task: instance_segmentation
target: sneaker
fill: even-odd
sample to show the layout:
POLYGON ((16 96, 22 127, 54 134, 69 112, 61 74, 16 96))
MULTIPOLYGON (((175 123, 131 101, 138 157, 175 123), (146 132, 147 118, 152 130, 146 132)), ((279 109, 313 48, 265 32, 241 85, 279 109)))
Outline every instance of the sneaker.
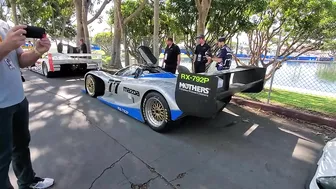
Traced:
POLYGON ((53 186, 54 182, 54 179, 48 178, 43 178, 35 177, 32 184, 30 186, 31 189, 46 189, 52 186, 53 186))

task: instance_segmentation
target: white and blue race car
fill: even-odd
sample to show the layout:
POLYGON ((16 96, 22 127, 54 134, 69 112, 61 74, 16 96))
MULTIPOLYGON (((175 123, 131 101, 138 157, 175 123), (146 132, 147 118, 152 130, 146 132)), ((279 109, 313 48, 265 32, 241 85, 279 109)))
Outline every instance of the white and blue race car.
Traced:
POLYGON ((144 123, 146 123, 154 130, 158 132, 164 131, 169 127, 169 123, 177 120, 185 116, 194 116, 208 118, 212 117, 223 110, 226 105, 230 102, 231 98, 234 94, 239 92, 250 93, 257 93, 263 90, 266 69, 255 67, 239 67, 230 70, 218 71, 214 73, 206 73, 196 74, 190 73, 188 69, 182 66, 177 67, 179 74, 173 74, 165 71, 160 67, 156 66, 157 60, 148 47, 142 46, 138 49, 145 63, 137 65, 132 65, 122 69, 113 74, 102 71, 90 71, 85 76, 85 92, 91 96, 96 97, 104 103, 144 123))

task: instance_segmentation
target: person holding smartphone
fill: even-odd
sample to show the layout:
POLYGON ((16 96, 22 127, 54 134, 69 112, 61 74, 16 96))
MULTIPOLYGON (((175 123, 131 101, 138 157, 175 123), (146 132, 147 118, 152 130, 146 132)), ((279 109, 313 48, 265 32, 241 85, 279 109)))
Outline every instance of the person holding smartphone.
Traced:
POLYGON ((29 104, 25 96, 21 78, 20 68, 31 66, 45 53, 49 50, 51 45, 49 39, 45 37, 37 41, 35 47, 31 50, 23 52, 21 46, 25 43, 27 31, 26 32, 27 26, 19 25, 10 28, 6 22, 0 20, 0 93, 0 179, 0 189, 13 189, 8 177, 9 167, 11 162, 15 174, 18 180, 19 189, 44 189, 54 185, 54 180, 49 178, 41 178, 36 176, 32 166, 29 145, 30 141, 29 122, 29 111, 28 106, 29 104))

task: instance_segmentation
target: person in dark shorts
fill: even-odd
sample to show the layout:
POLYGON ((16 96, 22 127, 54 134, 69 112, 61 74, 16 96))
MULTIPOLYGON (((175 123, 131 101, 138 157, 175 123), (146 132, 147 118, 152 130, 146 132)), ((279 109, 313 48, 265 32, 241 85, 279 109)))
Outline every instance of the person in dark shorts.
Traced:
POLYGON ((210 63, 210 61, 206 58, 206 54, 211 54, 211 47, 207 44, 205 40, 205 36, 202 34, 197 37, 198 43, 195 50, 194 55, 193 64, 194 62, 194 69, 195 73, 201 73, 205 72, 206 68, 206 65, 210 63))
POLYGON ((162 66, 166 72, 170 72, 174 74, 175 74, 177 67, 180 63, 181 57, 180 58, 181 51, 180 53, 180 48, 175 44, 174 43, 172 38, 168 38, 166 42, 167 45, 164 53, 164 57, 163 61, 162 66))
POLYGON ((216 56, 211 58, 209 56, 209 60, 217 62, 216 63, 216 67, 218 71, 223 70, 225 70, 230 69, 232 58, 232 53, 233 53, 231 49, 225 44, 225 40, 227 40, 223 37, 220 37, 217 44, 219 48, 220 48, 216 54, 216 56))

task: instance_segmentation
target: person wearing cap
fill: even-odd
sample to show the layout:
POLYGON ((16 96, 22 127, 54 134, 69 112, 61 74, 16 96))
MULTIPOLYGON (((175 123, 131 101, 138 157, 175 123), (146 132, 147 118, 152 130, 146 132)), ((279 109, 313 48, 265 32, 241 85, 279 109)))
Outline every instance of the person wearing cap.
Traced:
MULTIPOLYGON (((49 39, 45 37, 37 41, 35 47, 31 50, 23 51, 21 46, 25 44, 26 37, 25 37, 27 25, 18 25, 11 28, 5 21, 0 20, 0 106, 0 189, 13 189, 8 176, 10 164, 12 163, 13 170, 18 180, 17 183, 19 189, 44 189, 54 185, 54 179, 37 177, 33 169, 31 159, 29 145, 31 138, 29 128, 29 103, 24 93, 20 69, 26 67, 33 65, 39 58, 43 54, 49 51, 51 44, 49 39)), ((49 168, 46 165, 46 170, 49 168)))
POLYGON ((230 69, 232 57, 232 53, 233 53, 231 49, 225 44, 226 39, 224 37, 220 37, 219 39, 218 37, 218 42, 217 44, 219 48, 220 48, 218 52, 217 52, 215 57, 208 57, 209 60, 217 62, 216 63, 216 67, 218 71, 223 70, 225 70, 230 69))
POLYGON ((166 72, 170 72, 174 74, 175 74, 177 67, 180 63, 181 58, 180 55, 181 54, 180 49, 178 46, 179 45, 174 44, 173 40, 172 38, 168 38, 166 41, 166 46, 167 44, 164 54, 164 58, 162 64, 162 66, 166 72))
POLYGON ((207 52, 211 54, 211 47, 207 44, 205 40, 205 36, 202 34, 198 36, 197 35, 198 44, 195 49, 193 62, 194 64, 194 69, 195 73, 201 73, 205 72, 206 68, 206 65, 210 63, 212 61, 207 60, 206 55, 207 52))

